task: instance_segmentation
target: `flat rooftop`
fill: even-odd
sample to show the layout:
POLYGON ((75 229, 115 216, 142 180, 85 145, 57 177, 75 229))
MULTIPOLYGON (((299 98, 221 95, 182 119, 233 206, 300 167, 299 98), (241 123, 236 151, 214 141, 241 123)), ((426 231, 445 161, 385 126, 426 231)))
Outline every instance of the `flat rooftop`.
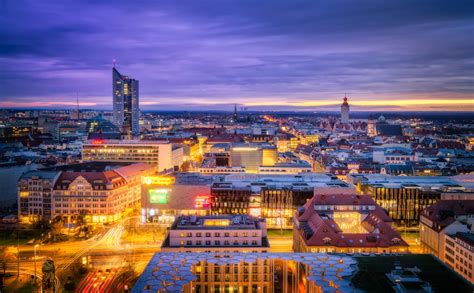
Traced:
POLYGON ((97 140, 88 140, 83 144, 86 145, 98 146, 105 145, 155 145, 170 144, 170 142, 165 140, 119 140, 109 139, 103 140, 99 139, 97 140))
POLYGON ((171 227, 171 230, 196 230, 194 229, 207 230, 225 229, 234 230, 251 230, 260 229, 259 223, 266 220, 252 217, 245 215, 218 215, 214 216, 181 216, 177 218, 171 227))

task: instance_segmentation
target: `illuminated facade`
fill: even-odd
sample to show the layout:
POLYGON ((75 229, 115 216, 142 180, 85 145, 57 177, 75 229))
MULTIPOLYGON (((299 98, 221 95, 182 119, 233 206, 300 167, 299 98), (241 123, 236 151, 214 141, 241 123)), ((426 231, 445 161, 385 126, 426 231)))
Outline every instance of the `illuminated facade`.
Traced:
POLYGON ((24 222, 61 217, 67 222, 71 222, 82 216, 86 222, 112 222, 118 220, 125 212, 140 208, 141 190, 141 176, 151 175, 153 168, 146 164, 141 163, 131 164, 123 164, 99 162, 60 166, 27 173, 19 179, 19 219, 24 222))
POLYGON ((331 175, 319 173, 303 173, 296 175, 279 175, 235 174, 223 176, 213 184, 211 189, 212 199, 212 206, 211 210, 212 214, 246 214, 265 217, 269 228, 283 228, 288 229, 293 227, 292 220, 293 215, 296 208, 304 204, 313 197, 314 192, 322 194, 331 193, 353 193, 356 191, 343 182, 331 175))
POLYGON ((440 176, 394 176, 378 174, 351 174, 349 180, 357 185, 358 193, 370 195, 376 202, 380 206, 388 211, 390 217, 394 220, 397 225, 404 226, 418 226, 422 211, 435 203, 440 199, 443 192, 454 191, 463 192, 464 188, 449 178, 440 176))
POLYGON ((4 139, 15 138, 25 137, 32 133, 32 127, 30 126, 2 126, 4 125, 0 126, 0 139, 4 139))
POLYGON ((94 161, 131 162, 139 162, 146 163, 156 168, 158 172, 168 171, 172 170, 175 166, 179 166, 183 163, 182 148, 174 148, 171 143, 164 141, 129 140, 103 140, 98 139, 86 141, 83 145, 82 154, 83 162, 94 161))
POLYGON ((232 252, 266 252, 269 248, 265 219, 261 219, 243 215, 221 215, 217 216, 182 216, 178 217, 169 230, 168 234, 161 247, 161 251, 166 252, 221 252, 225 253, 232 252))
POLYGON ((364 195, 344 194, 320 195, 316 194, 311 200, 302 207, 298 208, 294 216, 293 243, 293 251, 298 252, 369 253, 403 253, 407 252, 408 245, 391 225, 392 221, 386 214, 383 209, 374 202, 370 196, 364 195))
POLYGON ((257 173, 259 166, 272 166, 276 164, 278 156, 277 149, 275 146, 268 144, 255 144, 233 144, 230 151, 231 157, 231 166, 240 166, 245 167, 246 172, 253 173, 257 173))
POLYGON ((121 75, 114 66, 112 69, 112 83, 113 105, 113 118, 114 124, 118 126, 124 135, 128 137, 134 136, 139 134, 139 117, 140 113, 139 106, 139 81, 126 76, 121 75))
POLYGON ((51 206, 52 202, 52 195, 54 183, 59 175, 59 173, 54 171, 30 171, 21 176, 18 182, 18 217, 21 222, 32 222, 51 219, 52 210, 51 206))
POLYGON ((151 222, 165 224, 172 224, 178 215, 186 215, 201 216, 208 215, 210 211, 210 186, 212 182, 212 178, 194 173, 179 173, 175 176, 147 176, 142 178, 141 216, 141 223, 151 222))
POLYGON ((277 292, 287 293, 300 292, 314 293, 331 292, 353 292, 355 288, 352 285, 350 280, 357 270, 357 261, 350 257, 324 254, 298 253, 230 253, 226 254, 214 253, 157 253, 152 258, 132 290, 133 293, 144 292, 200 292, 266 293, 277 292))

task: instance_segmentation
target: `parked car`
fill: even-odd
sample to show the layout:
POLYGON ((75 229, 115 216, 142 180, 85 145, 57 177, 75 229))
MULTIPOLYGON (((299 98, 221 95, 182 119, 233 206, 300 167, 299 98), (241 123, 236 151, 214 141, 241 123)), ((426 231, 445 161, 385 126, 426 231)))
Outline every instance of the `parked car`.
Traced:
POLYGON ((16 215, 7 215, 9 216, 5 216, 2 220, 3 223, 8 224, 17 223, 18 221, 18 219, 16 215))

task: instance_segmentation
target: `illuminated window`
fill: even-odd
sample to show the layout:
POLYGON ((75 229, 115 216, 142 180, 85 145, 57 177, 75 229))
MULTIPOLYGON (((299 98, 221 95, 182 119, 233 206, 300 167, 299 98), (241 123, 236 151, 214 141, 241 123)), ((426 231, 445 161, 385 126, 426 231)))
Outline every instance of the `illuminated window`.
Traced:
POLYGON ((228 219, 207 219, 205 220, 204 221, 204 226, 229 226, 230 224, 230 220, 228 219))

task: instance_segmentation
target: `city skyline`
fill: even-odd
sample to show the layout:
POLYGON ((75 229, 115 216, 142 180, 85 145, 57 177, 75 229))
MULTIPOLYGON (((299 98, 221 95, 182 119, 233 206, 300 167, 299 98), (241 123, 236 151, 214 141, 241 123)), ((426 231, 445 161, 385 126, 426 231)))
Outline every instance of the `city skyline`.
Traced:
POLYGON ((472 45, 469 34, 474 27, 472 16, 474 5, 466 0, 453 5, 439 1, 400 3, 349 2, 291 3, 280 1, 257 7, 250 1, 226 2, 202 1, 198 6, 184 3, 158 2, 100 4, 92 2, 76 3, 65 6, 53 1, 39 3, 27 1, 19 2, 3 1, 1 5, 0 22, 2 26, 0 46, 0 108, 75 108, 77 93, 81 108, 112 110, 110 72, 113 58, 117 60, 117 68, 140 81, 140 110, 232 110, 234 102, 251 110, 338 110, 344 96, 348 96, 352 111, 474 111, 474 89, 472 45))

